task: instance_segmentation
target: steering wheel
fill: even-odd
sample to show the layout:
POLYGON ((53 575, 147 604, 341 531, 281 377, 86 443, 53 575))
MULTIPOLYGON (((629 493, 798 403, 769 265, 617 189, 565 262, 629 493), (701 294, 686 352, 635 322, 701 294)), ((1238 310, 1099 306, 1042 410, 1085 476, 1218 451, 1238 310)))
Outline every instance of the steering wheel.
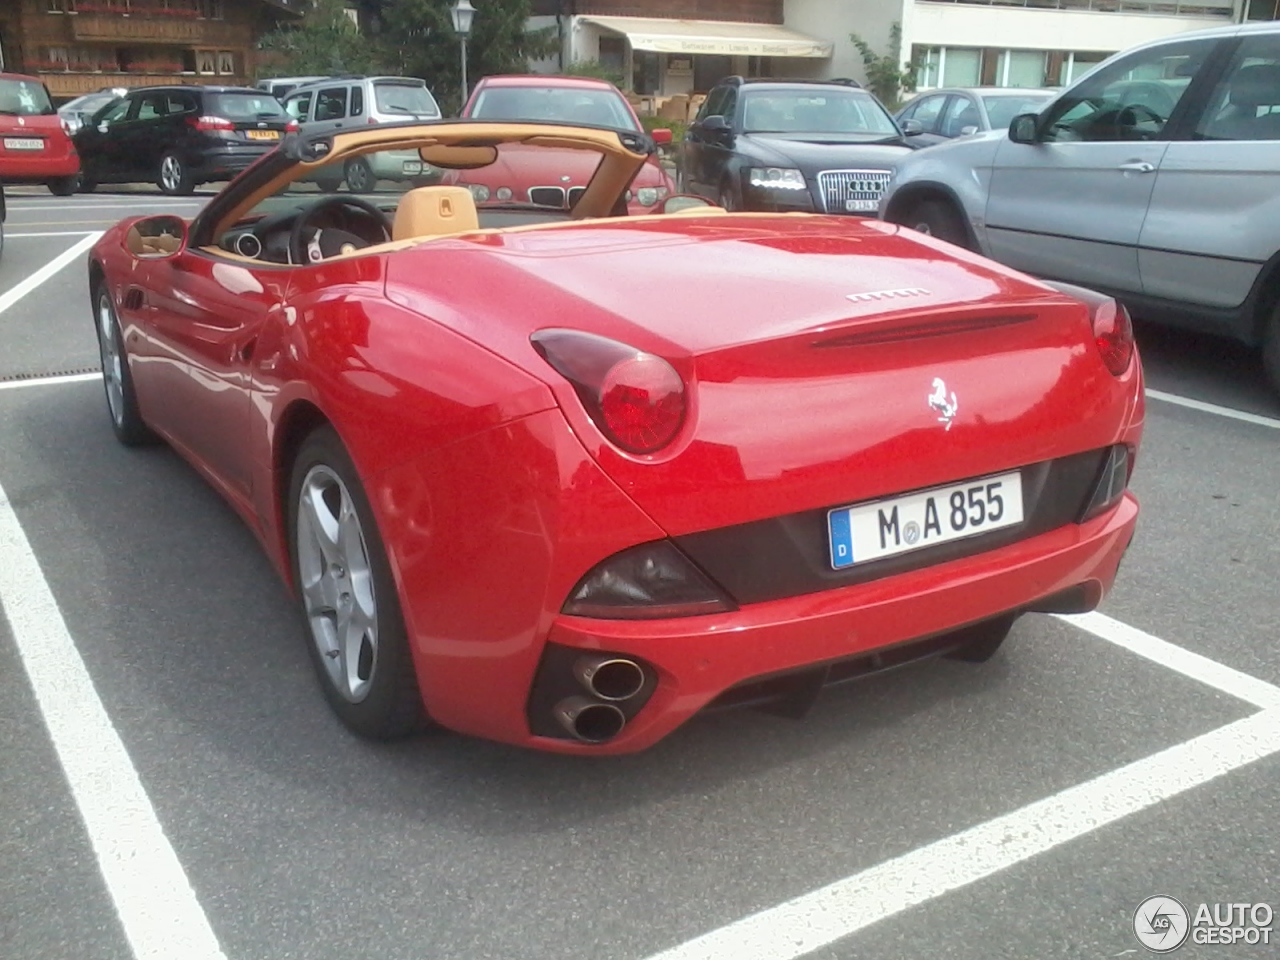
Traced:
POLYGON ((290 232, 288 250, 290 262, 294 264, 307 264, 316 263, 334 256, 371 245, 368 239, 350 231, 329 227, 311 227, 321 214, 344 208, 370 218, 383 233, 383 242, 391 240, 393 230, 391 222, 384 212, 368 201, 352 196, 329 196, 319 200, 298 215, 290 232))
MULTIPOLYGON (((1149 134, 1138 134, 1142 140, 1161 131, 1167 119, 1161 116, 1148 106, 1138 103, 1131 103, 1122 107, 1115 115, 1114 124, 1118 135, 1123 131, 1134 133, 1139 124, 1145 122, 1152 122, 1156 129, 1149 134)), ((1117 137, 1125 139, 1131 139, 1131 137, 1117 137)))

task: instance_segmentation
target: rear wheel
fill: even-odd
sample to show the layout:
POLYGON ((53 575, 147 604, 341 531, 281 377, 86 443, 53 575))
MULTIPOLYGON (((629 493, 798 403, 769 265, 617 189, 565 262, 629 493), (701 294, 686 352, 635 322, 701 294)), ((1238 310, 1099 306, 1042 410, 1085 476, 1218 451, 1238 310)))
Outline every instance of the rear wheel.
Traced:
POLYGON ((90 193, 94 192, 97 186, 96 181, 88 178, 82 174, 79 179, 76 190, 80 193, 90 193))
POLYGON ((155 441, 156 437, 143 420, 140 414, 122 333, 112 302, 111 295, 105 283, 99 283, 94 292, 95 323, 99 347, 104 388, 112 427, 119 442, 126 446, 141 446, 155 441))
POLYGON ((971 246, 963 219, 952 203, 943 200, 931 199, 916 202, 907 208, 904 215, 893 218, 900 224, 961 247, 970 248, 971 246))
POLYGON ((56 178, 47 182, 48 189, 56 196, 64 197, 69 196, 75 193, 79 187, 80 178, 78 174, 66 177, 56 178))
POLYGON ((1273 309, 1263 334, 1262 353, 1264 369, 1271 386, 1276 392, 1280 394, 1280 302, 1273 309))
POLYGON ((981 663, 990 660, 999 649, 1007 637, 1018 615, 1006 615, 963 628, 952 634, 952 638, 958 641, 960 645, 947 654, 948 658, 975 663, 981 663))
POLYGON ((162 192, 168 195, 190 195, 194 189, 194 181, 189 167, 179 154, 175 152, 167 152, 161 160, 157 182, 162 192))
POLYGON ((357 471, 335 431, 327 427, 314 431, 303 443, 292 467, 288 507, 289 529, 294 578, 310 654, 329 704, 351 730, 368 738, 387 739, 403 736, 422 728, 426 720, 397 593, 383 545, 357 471))

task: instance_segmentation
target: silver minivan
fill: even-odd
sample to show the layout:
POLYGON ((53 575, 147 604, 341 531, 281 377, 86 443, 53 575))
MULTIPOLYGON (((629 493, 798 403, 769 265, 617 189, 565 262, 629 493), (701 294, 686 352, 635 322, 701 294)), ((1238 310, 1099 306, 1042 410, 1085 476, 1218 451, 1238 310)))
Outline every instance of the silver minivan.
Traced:
POLYGON ((1033 274, 1084 285, 1116 295, 1142 316, 1230 336, 1261 349, 1269 378, 1280 391, 1280 21, 1177 34, 1115 55, 1063 92, 1039 113, 1016 116, 1008 129, 929 147, 904 159, 881 202, 879 216, 966 247, 1033 274))
MULTIPOLYGON (((441 119, 441 111, 425 82, 417 78, 383 76, 331 78, 296 89, 284 99, 284 110, 298 121, 304 133, 325 133, 373 124, 441 119)), ((352 193, 370 192, 379 180, 435 182, 430 178, 440 173, 422 162, 415 152, 384 152, 374 153, 370 158, 358 157, 346 162, 344 169, 317 175, 317 181, 325 190, 337 190, 344 182, 352 193)))

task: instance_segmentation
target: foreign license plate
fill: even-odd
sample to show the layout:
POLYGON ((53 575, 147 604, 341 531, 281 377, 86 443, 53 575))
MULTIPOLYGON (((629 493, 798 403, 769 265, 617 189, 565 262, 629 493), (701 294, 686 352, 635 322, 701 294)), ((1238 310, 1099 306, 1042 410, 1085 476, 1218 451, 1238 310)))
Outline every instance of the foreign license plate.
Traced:
POLYGON ((869 212, 877 210, 879 201, 875 199, 849 199, 845 201, 845 208, 846 212, 869 212))
POLYGON ((416 175, 422 173, 422 163, 418 161, 404 161, 402 164, 402 173, 406 175, 416 175))
POLYGON ((279 132, 274 130, 249 130, 247 133, 248 138, 260 140, 279 140, 279 132))
POLYGON ((1020 523, 1023 519, 1023 502, 1020 473, 1016 471, 865 504, 834 509, 827 512, 831 563, 836 570, 901 553, 981 534, 1020 523))
POLYGON ((5 137, 3 142, 6 149, 13 150, 31 150, 36 151, 44 149, 44 140, 40 138, 27 138, 5 137))

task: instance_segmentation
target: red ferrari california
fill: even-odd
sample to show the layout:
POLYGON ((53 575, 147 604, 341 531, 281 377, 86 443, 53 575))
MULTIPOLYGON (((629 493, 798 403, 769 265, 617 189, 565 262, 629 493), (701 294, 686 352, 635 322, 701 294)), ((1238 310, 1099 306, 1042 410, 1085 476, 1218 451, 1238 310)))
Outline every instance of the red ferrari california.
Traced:
POLYGON ((366 737, 402 736, 428 723, 537 749, 604 754, 645 749, 702 710, 752 703, 799 715, 823 687, 930 654, 986 660, 1024 612, 1092 610, 1110 589, 1139 510, 1127 488, 1143 424, 1143 380, 1127 314, 1111 298, 1044 284, 932 238, 880 221, 806 214, 729 214, 697 198, 670 197, 654 215, 628 215, 626 196, 655 149, 644 133, 553 124, 449 121, 369 127, 328 136, 291 134, 188 221, 167 215, 125 220, 101 237, 89 258, 89 281, 111 426, 125 445, 164 439, 217 488, 256 533, 293 593, 322 690, 345 724, 366 737), (593 172, 571 211, 513 201, 477 207, 465 187, 384 182, 362 195, 320 193, 315 171, 373 153, 415 151, 424 163, 464 172, 484 169, 510 146, 580 153, 593 172))

